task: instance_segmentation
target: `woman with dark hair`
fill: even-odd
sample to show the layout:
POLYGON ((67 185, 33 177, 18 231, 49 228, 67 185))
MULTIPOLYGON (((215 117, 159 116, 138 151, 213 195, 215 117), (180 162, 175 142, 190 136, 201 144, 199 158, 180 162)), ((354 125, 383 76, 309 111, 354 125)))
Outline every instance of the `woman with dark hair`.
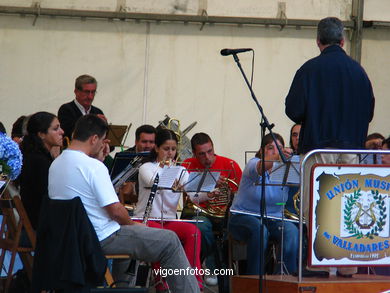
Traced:
MULTIPOLYGON (((291 127, 290 132, 290 148, 285 148, 286 151, 290 153, 291 156, 299 154, 298 150, 299 138, 301 128, 301 124, 297 123, 296 123, 291 127)), ((289 189, 288 199, 285 205, 286 210, 293 214, 296 214, 296 210, 295 210, 293 197, 299 190, 299 186, 290 186, 289 189)))
MULTIPOLYGON (((147 226, 158 228, 162 228, 170 230, 176 233, 182 243, 190 265, 197 268, 196 276, 200 288, 203 288, 200 271, 201 267, 200 257, 201 239, 201 233, 197 227, 191 223, 176 221, 177 217, 176 212, 181 193, 168 189, 161 189, 156 192, 149 217, 161 219, 162 214, 164 223, 159 222, 149 221, 147 226)), ((160 178, 163 170, 170 167, 177 157, 177 150, 178 140, 176 135, 173 131, 166 129, 159 129, 156 135, 155 146, 151 153, 151 161, 144 164, 140 167, 138 176, 139 188, 139 193, 137 205, 134 213, 136 217, 143 217, 155 178, 158 173, 160 178)), ((188 174, 185 168, 180 165, 181 171, 177 176, 176 180, 179 187, 188 181, 188 174)))
POLYGON ((290 144, 291 154, 295 155, 298 154, 298 149, 299 137, 301 128, 301 124, 296 123, 296 124, 293 125, 290 130, 290 144))
POLYGON ((6 130, 2 122, 0 122, 0 132, 6 134, 6 130))
POLYGON ((23 162, 22 171, 20 177, 20 193, 22 201, 34 229, 36 230, 42 201, 48 195, 48 171, 53 159, 50 152, 54 147, 62 146, 63 133, 58 118, 53 114, 46 112, 37 112, 30 117, 27 124, 27 135, 25 135, 21 144, 21 149, 23 156, 23 162))
MULTIPOLYGON (((260 258, 264 257, 269 237, 275 239, 278 243, 282 243, 282 236, 281 229, 283 226, 283 261, 289 273, 295 273, 297 269, 298 243, 298 229, 294 223, 281 221, 284 210, 284 204, 288 197, 288 187, 284 186, 272 186, 270 180, 268 171, 273 167, 273 161, 279 160, 279 154, 275 143, 269 133, 263 139, 262 144, 265 148, 265 178, 267 186, 265 188, 265 213, 269 218, 265 219, 263 237, 260 237, 260 229, 261 225, 260 212, 260 205, 262 193, 261 188, 262 160, 260 150, 247 164, 244 170, 237 194, 235 196, 230 210, 231 214, 229 221, 228 228, 234 239, 246 242, 247 246, 247 266, 246 273, 252 275, 257 275, 261 272, 264 273, 260 267, 260 258), (260 251, 260 242, 263 238, 263 252, 260 251)), ((279 146, 284 152, 287 157, 288 155, 284 148, 284 140, 280 135, 275 133, 276 140, 279 146)), ((280 273, 280 265, 275 272, 280 273)))
POLYGON ((24 133, 28 118, 27 116, 22 115, 13 123, 11 132, 11 136, 12 140, 13 140, 20 145, 23 139, 24 133))

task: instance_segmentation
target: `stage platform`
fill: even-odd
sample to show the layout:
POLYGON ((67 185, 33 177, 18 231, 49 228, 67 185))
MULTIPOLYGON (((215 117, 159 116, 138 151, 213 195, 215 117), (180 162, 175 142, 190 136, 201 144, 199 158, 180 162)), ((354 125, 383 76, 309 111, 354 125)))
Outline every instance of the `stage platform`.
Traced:
MULTIPOLYGON (((291 276, 269 275, 265 277, 263 292, 272 293, 340 293, 381 293, 390 290, 390 276, 372 275, 355 275, 351 278, 345 278, 333 276, 326 278, 303 278, 301 283, 298 282, 298 278, 291 276)), ((231 283, 231 293, 239 293, 243 292, 248 293, 259 293, 259 281, 258 276, 250 276, 238 275, 232 276, 231 283)))

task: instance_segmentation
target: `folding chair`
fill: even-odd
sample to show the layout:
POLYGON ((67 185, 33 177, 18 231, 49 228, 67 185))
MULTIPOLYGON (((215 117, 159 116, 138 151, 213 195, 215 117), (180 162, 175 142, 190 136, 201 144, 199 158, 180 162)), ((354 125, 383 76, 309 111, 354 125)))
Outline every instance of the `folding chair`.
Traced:
MULTIPOLYGON (((109 269, 109 267, 107 267, 105 274, 105 280, 106 282, 108 287, 116 287, 114 283, 114 280, 111 273, 109 269)), ((129 255, 113 254, 105 255, 106 259, 130 259, 130 257, 129 255)))
POLYGON ((6 252, 10 250, 11 256, 10 264, 9 264, 5 286, 5 293, 8 289, 12 278, 12 274, 17 252, 19 254, 30 281, 32 278, 32 271, 33 257, 32 253, 35 249, 36 238, 35 234, 19 196, 15 196, 11 198, 7 196, 0 199, 0 207, 3 217, 0 230, 0 247, 1 251, 0 260, 0 267, 3 267, 6 252), (21 239, 22 233, 26 233, 29 243, 20 243, 21 239))
POLYGON ((32 284, 32 288, 33 292, 38 292, 52 290, 63 290, 67 292, 86 290, 102 285, 104 280, 104 274, 106 270, 106 260, 100 246, 95 230, 90 221, 82 203, 79 197, 67 200, 58 200, 48 199, 44 202, 42 207, 45 212, 41 213, 37 233, 37 240, 34 261, 32 284))

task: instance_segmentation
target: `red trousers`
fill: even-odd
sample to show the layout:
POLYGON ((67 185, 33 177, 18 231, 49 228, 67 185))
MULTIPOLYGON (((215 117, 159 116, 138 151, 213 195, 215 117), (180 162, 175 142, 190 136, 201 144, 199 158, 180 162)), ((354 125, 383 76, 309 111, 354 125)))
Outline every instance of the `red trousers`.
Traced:
MULTIPOLYGON (((170 230, 176 233, 183 246, 186 255, 191 267, 196 267, 198 273, 196 276, 200 288, 203 288, 202 281, 202 277, 199 272, 201 268, 200 254, 201 248, 201 233, 199 229, 193 224, 185 222, 177 221, 171 221, 163 222, 163 227, 161 227, 161 222, 153 221, 148 221, 147 226, 155 228, 161 228, 165 229, 170 230), (196 257, 194 252, 194 251, 196 251, 196 257), (193 259, 195 255, 195 260, 193 259)), ((160 265, 159 263, 152 264, 153 268, 158 269, 160 265)))

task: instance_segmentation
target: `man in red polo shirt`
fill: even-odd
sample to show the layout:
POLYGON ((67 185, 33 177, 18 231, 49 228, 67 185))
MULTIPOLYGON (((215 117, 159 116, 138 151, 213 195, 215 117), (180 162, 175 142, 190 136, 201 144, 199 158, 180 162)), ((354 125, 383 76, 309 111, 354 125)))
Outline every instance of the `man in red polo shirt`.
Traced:
MULTIPOLYGON (((192 198, 193 202, 199 205, 202 209, 207 210, 211 204, 214 210, 220 209, 222 211, 226 210, 227 202, 222 204, 218 203, 218 198, 224 194, 223 190, 228 186, 232 192, 236 192, 242 175, 242 170, 234 160, 224 157, 215 154, 212 139, 205 133, 196 133, 191 140, 191 145, 194 157, 185 160, 183 164, 190 172, 195 171, 201 172, 207 169, 210 171, 220 171, 220 176, 216 188, 213 192, 208 193, 204 192, 199 192, 198 196, 194 198, 193 196, 187 198, 187 202, 182 214, 182 218, 191 219, 197 218, 202 221, 198 226, 202 235, 202 247, 201 249, 202 257, 206 259, 206 265, 212 273, 215 268, 215 261, 214 259, 216 244, 213 230, 221 230, 223 222, 220 217, 215 217, 202 212, 197 216, 195 211, 187 207, 192 198), (233 181, 234 183, 227 181, 233 181)), ((210 285, 217 284, 216 277, 210 278, 206 278, 206 282, 210 285)))

